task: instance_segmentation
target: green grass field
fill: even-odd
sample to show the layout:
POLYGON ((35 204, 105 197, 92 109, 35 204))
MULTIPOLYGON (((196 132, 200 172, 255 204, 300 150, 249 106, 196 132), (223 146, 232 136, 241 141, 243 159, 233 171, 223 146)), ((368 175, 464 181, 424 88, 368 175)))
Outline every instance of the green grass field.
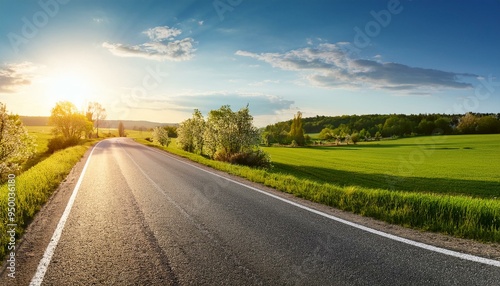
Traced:
POLYGON ((299 178, 345 186, 355 186, 415 192, 426 192, 446 194, 459 194, 477 197, 500 197, 500 135, 465 135, 459 136, 418 137, 374 142, 362 142, 355 145, 344 146, 295 148, 277 147, 262 148, 270 154, 274 165, 273 172, 290 174, 299 178))
POLYGON ((36 138, 37 148, 37 153, 43 153, 47 151, 47 144, 49 140, 53 137, 52 131, 53 127, 51 126, 27 126, 26 128, 28 129, 28 133, 36 138))
POLYGON ((52 132, 53 127, 49 126, 27 126, 28 133, 35 138, 35 141, 37 145, 36 150, 36 154, 31 158, 22 166, 23 170, 26 170, 37 164, 38 162, 42 161, 47 158, 50 154, 45 153, 48 151, 47 145, 48 141, 53 137, 52 132))

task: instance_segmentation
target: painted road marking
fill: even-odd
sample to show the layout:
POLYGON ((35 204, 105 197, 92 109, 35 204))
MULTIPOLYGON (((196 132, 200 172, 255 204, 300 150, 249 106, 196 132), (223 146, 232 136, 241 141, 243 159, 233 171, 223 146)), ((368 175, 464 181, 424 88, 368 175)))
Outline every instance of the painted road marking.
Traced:
POLYGON ((66 222, 68 218, 77 195, 79 189, 88 166, 92 155, 95 149, 102 141, 101 141, 95 145, 91 151, 83 168, 79 178, 73 190, 73 192, 63 213, 42 258, 39 263, 37 270, 30 283, 30 286, 36 286, 40 285, 43 281, 44 277, 56 248, 60 238, 66 222))

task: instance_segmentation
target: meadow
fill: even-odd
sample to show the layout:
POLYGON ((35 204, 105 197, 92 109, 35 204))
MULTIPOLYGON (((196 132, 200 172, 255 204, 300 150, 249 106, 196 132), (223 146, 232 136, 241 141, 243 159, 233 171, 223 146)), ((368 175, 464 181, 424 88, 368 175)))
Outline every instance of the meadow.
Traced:
POLYGON ((290 174, 296 177, 326 183, 336 184, 342 186, 355 186, 424 193, 431 193, 457 195, 457 194, 478 197, 500 197, 500 135, 476 135, 430 136, 368 142, 360 142, 356 144, 324 147, 320 146, 302 148, 268 147, 262 148, 271 155, 274 167, 273 172, 290 174))

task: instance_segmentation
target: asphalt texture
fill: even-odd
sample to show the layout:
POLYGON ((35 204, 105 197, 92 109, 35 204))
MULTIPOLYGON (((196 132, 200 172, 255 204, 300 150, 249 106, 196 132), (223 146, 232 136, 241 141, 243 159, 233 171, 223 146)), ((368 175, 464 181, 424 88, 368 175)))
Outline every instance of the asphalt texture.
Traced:
MULTIPOLYGON (((167 153, 138 144, 129 139, 117 138, 103 141, 96 148, 91 158, 74 204, 44 278, 42 285, 500 285, 500 268, 469 261, 433 252, 395 241, 328 219, 210 173, 167 153)), ((34 274, 40 255, 33 255, 27 259, 36 267, 25 267, 14 282, 3 275, 0 281, 25 285, 34 274)))

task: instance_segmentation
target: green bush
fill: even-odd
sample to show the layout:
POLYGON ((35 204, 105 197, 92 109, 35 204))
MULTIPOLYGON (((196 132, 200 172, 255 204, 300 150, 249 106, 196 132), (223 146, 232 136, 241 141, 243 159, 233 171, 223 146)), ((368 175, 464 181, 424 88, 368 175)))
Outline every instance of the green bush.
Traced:
POLYGON ((49 141, 47 145, 49 153, 53 153, 59 150, 65 149, 69 147, 78 145, 80 143, 80 139, 72 137, 67 139, 59 136, 51 139, 49 141))
POLYGON ((269 155, 263 151, 259 149, 255 150, 244 152, 240 152, 233 155, 228 158, 228 162, 234 164, 243 165, 251 167, 267 168, 271 167, 271 160, 269 155))
MULTIPOLYGON (((224 162, 229 162, 230 160, 230 155, 225 152, 226 151, 222 149, 217 151, 216 151, 213 157, 214 160, 224 162)), ((185 150, 183 151, 188 151, 189 153, 189 150, 185 150)))

